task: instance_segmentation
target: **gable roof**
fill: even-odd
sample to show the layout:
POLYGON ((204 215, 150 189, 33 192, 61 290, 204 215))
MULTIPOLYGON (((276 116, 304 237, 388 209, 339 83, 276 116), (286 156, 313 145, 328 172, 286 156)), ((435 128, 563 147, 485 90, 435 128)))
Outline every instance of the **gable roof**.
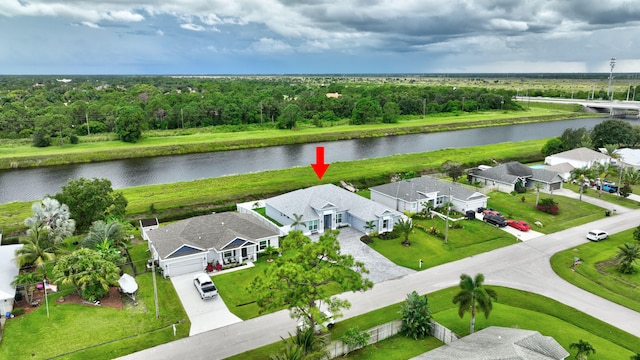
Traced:
POLYGON ((10 284, 19 273, 19 269, 17 265, 13 260, 15 257, 15 251, 22 248, 23 244, 15 244, 11 245, 4 245, 0 246, 0 301, 7 299, 13 299, 15 296, 15 286, 10 284))
POLYGON ((570 173, 575 167, 569 163, 568 162, 564 162, 554 165, 545 167, 546 170, 555 171, 561 173, 570 173))
POLYGON ((472 171, 475 176, 497 181, 498 182, 510 184, 515 184, 519 178, 526 178, 547 183, 563 181, 557 172, 552 170, 531 168, 518 162, 509 162, 488 169, 482 170, 476 169, 472 171))
POLYGON ((290 217, 294 214, 302 215, 305 221, 313 220, 318 218, 317 210, 335 209, 336 212, 348 211, 353 216, 365 220, 371 220, 379 217, 386 213, 392 214, 396 216, 401 216, 402 214, 381 204, 375 202, 331 184, 324 184, 303 189, 297 190, 274 197, 265 200, 265 203, 290 217))
POLYGON ((582 147, 551 155, 550 156, 582 161, 585 162, 590 162, 595 160, 610 159, 610 156, 587 148, 582 147))
POLYGON ((521 359, 526 360, 563 360, 570 354, 551 337, 542 335, 537 331, 491 326, 475 333, 415 357, 411 360, 432 360, 436 359, 443 360, 447 359, 488 360, 508 359, 513 360, 521 359))
POLYGON ((414 202, 425 198, 424 193, 437 192, 440 196, 444 195, 448 196, 450 187, 452 198, 463 200, 471 200, 481 198, 489 198, 486 195, 469 189, 458 184, 449 182, 444 182, 429 176, 421 176, 423 177, 414 178, 386 184, 370 188, 370 190, 379 192, 391 197, 401 199, 408 202, 414 202))
POLYGON ((195 217, 170 224, 148 233, 151 242, 161 258, 182 256, 199 252, 204 252, 210 249, 215 249, 219 251, 224 248, 234 248, 229 245, 239 238, 245 241, 255 242, 256 240, 280 235, 276 230, 262 223, 252 215, 233 212, 225 212, 195 217))
POLYGON ((559 182, 563 181, 560 175, 557 171, 546 169, 542 169, 532 168, 532 174, 531 179, 537 181, 545 183, 559 182))

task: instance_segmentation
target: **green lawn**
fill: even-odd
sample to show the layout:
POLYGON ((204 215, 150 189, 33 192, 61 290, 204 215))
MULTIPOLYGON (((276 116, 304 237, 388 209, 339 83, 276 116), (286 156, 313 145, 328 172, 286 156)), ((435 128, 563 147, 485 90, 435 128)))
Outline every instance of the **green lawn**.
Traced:
MULTIPOLYGON (((140 274, 136 278, 139 288, 136 298, 139 305, 119 310, 106 307, 99 307, 66 303, 58 303, 54 300, 62 295, 70 293, 74 289, 67 287, 61 287, 60 292, 49 296, 49 318, 47 318, 46 307, 42 305, 32 313, 7 321, 0 349, 0 359, 44 359, 61 356, 67 359, 110 359, 188 336, 190 328, 190 322, 174 289, 170 280, 157 276, 159 319, 155 317, 154 293, 151 273, 143 273, 145 268, 138 268, 140 274), (174 338, 172 324, 176 324, 177 336, 174 338)), ((147 256, 145 252, 146 242, 129 248, 134 262, 146 261, 147 256)))
MULTIPOLYGON (((583 195, 589 196, 594 198, 598 198, 611 203, 624 207, 633 209, 637 209, 640 204, 636 201, 630 199, 617 196, 617 194, 613 193, 614 194, 603 191, 599 191, 595 189, 591 188, 583 188, 583 195)), ((564 183, 563 187, 571 190, 579 194, 581 188, 577 185, 575 185, 568 183, 564 183)), ((632 192, 637 195, 640 190, 640 186, 634 185, 632 188, 632 192)))
MULTIPOLYGON (((500 192, 493 192, 489 194, 488 206, 500 212, 508 219, 517 219, 526 221, 531 225, 533 230, 548 234, 594 221, 603 218, 605 215, 603 209, 594 205, 579 200, 561 196, 553 196, 553 200, 558 204, 559 210, 558 215, 551 215, 540 211, 535 208, 536 198, 536 193, 533 189, 525 194, 518 194, 514 196, 500 192), (538 220, 543 224, 542 228, 536 227, 533 223, 538 220), (521 202, 524 195, 526 202, 521 202)), ((539 199, 549 198, 550 194, 540 193, 539 199)))
MULTIPOLYGON (((589 359, 624 359, 636 352, 640 352, 640 339, 588 315, 546 297, 528 292, 501 287, 490 287, 497 291, 500 300, 494 303, 494 307, 489 319, 479 316, 476 321, 476 331, 489 326, 513 327, 538 331, 547 336, 553 336, 567 351, 570 344, 581 339, 588 341, 596 348, 597 354, 589 359)), ((348 357, 354 359, 366 358, 395 359, 407 359, 440 345, 437 340, 416 341, 400 336, 396 336, 365 349, 357 351, 348 357)), ((428 294, 429 302, 435 320, 462 336, 469 333, 469 314, 462 319, 457 315, 457 309, 451 300, 458 291, 457 286, 428 294)), ((332 339, 339 339, 348 328, 357 326, 361 330, 371 328, 380 324, 399 319, 400 302, 365 314, 338 322, 331 332, 332 339)), ((276 343, 265 347, 231 357, 235 360, 246 359, 264 359, 278 351, 280 344, 276 343)))
MULTIPOLYGON (((624 306, 640 312, 640 273, 630 274, 622 274, 617 271, 613 258, 618 251, 618 247, 627 242, 634 243, 633 234, 634 228, 626 231, 612 235, 608 239, 598 242, 592 242, 557 253, 551 257, 551 266, 557 274, 567 281, 579 287, 624 306), (574 272, 572 266, 574 257, 580 258, 583 262, 576 267, 574 272)), ((640 264, 635 267, 640 268, 640 264)))
MULTIPOLYGON (((510 234, 495 227, 480 221, 461 220, 460 223, 465 227, 461 229, 449 229, 447 245, 443 239, 427 233, 423 230, 415 227, 410 238, 411 246, 407 247, 401 245, 403 238, 388 240, 383 240, 376 238, 370 246, 377 251, 398 265, 419 271, 419 259, 423 260, 422 269, 457 260, 473 255, 516 243, 516 238, 510 234)), ((445 221, 437 217, 429 220, 414 220, 415 224, 428 229, 434 226, 444 235, 445 221)))

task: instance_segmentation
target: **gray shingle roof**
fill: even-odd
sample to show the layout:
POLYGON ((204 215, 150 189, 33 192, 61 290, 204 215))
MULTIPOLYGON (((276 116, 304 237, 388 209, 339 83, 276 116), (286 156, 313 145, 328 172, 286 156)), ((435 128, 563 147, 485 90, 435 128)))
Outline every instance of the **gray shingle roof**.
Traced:
POLYGON ((487 196, 476 191, 474 191, 455 183, 441 181, 435 178, 428 176, 421 176, 423 177, 409 179, 382 185, 370 188, 373 190, 395 198, 399 198, 408 202, 414 202, 425 198, 420 193, 427 193, 436 192, 440 195, 447 195, 451 186, 451 194, 452 198, 466 201, 479 198, 487 198, 487 196))
POLYGON ((232 212, 226 212, 194 217, 174 223, 149 232, 148 235, 160 257, 164 259, 185 245, 192 248, 201 249, 205 252, 209 249, 221 250, 224 246, 238 238, 251 241, 279 235, 276 230, 267 226, 251 215, 232 212))
POLYGON ((536 169, 532 169, 532 174, 531 179, 537 181, 543 182, 545 183, 558 182, 562 181, 562 179, 557 171, 550 170, 546 169, 536 169))
POLYGON ((294 214, 300 215, 301 213, 306 221, 319 218, 315 210, 331 208, 335 208, 337 212, 347 211, 353 216, 362 219, 366 221, 376 219, 387 211, 400 217, 400 213, 381 204, 375 202, 331 184, 324 184, 290 192, 274 197, 265 200, 265 203, 290 217, 294 214))
POLYGON ((492 326, 487 328, 413 358, 412 360, 457 360, 461 359, 472 360, 503 360, 507 359, 520 360, 562 360, 569 356, 568 352, 551 337, 545 336, 536 331, 492 326))
POLYGON ((562 181, 558 173, 551 170, 530 168, 518 162, 509 162, 484 170, 478 170, 473 171, 473 174, 479 177, 497 181, 502 183, 515 184, 519 178, 526 178, 547 183, 558 181, 562 181))

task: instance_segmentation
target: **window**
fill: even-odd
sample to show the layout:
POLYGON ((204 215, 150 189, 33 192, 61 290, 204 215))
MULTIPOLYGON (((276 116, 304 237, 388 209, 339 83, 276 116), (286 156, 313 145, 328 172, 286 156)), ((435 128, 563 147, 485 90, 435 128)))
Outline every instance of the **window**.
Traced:
POLYGON ((341 222, 342 224, 342 215, 343 215, 342 213, 338 213, 337 215, 336 213, 336 223, 340 224, 341 222))
POLYGON ((259 248, 260 250, 264 250, 267 246, 267 241, 265 240, 261 241, 260 240, 259 248))
POLYGON ((436 201, 436 205, 440 205, 444 203, 444 201, 445 197, 438 197, 436 201))
POLYGON ((318 228, 318 220, 313 220, 309 222, 308 221, 309 226, 309 230, 317 230, 318 228))
POLYGON ((388 219, 384 219, 383 221, 383 225, 382 228, 384 229, 388 229, 389 221, 388 219))

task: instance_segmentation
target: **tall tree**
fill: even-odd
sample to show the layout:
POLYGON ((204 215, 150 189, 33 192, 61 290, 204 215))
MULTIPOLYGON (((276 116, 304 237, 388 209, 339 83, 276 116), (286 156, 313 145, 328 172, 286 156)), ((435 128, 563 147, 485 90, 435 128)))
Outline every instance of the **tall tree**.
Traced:
POLYGON ((298 226, 302 226, 307 227, 307 223, 302 221, 303 215, 304 214, 298 214, 294 213, 293 216, 294 216, 294 220, 291 225, 291 229, 292 228, 295 230, 297 230, 298 226))
POLYGON ((78 179, 69 181, 66 185, 62 185, 62 191, 55 195, 55 199, 60 202, 68 205, 71 214, 76 222, 76 226, 78 230, 87 230, 91 224, 95 221, 104 219, 108 216, 123 217, 127 204, 127 200, 121 192, 114 192, 109 179, 100 179, 96 178, 89 180, 85 178, 78 179))
POLYGON ((32 210, 33 216, 25 219, 25 225, 31 229, 35 228, 46 231, 50 239, 55 243, 59 243, 65 238, 72 236, 75 230, 75 220, 71 219, 69 208, 66 204, 62 204, 56 199, 46 197, 40 202, 36 202, 32 204, 32 210))
POLYGON ((141 108, 136 106, 126 106, 119 109, 117 117, 115 121, 115 131, 121 141, 135 143, 141 138, 144 119, 145 119, 145 115, 141 108))
POLYGON ((402 318, 402 326, 400 331, 407 336, 412 337, 416 340, 431 335, 431 320, 432 318, 430 308, 428 304, 428 299, 426 295, 420 296, 415 290, 412 293, 408 294, 404 306, 403 304, 400 311, 402 318))
POLYGON ((619 250, 615 257, 619 262, 619 271, 626 274, 630 274, 636 272, 634 265, 637 260, 640 259, 640 244, 634 243, 626 243, 623 245, 618 247, 619 250))
POLYGON ((604 147, 606 144, 625 145, 631 145, 634 141, 634 136, 632 127, 628 122, 617 119, 607 119, 596 125, 594 127, 591 133, 591 137, 593 145, 596 148, 604 147))
POLYGON ((471 314, 470 329, 470 334, 474 333, 475 321, 476 312, 482 312, 487 319, 492 309, 492 300, 497 301, 497 294, 493 289, 483 288, 484 279, 484 275, 479 273, 473 278, 466 274, 461 274, 459 286, 461 290, 453 299, 453 304, 459 304, 458 314, 462 319, 467 311, 471 314))
POLYGON ((587 360, 587 356, 591 354, 595 354, 596 352, 595 348, 593 348, 591 344, 587 341, 581 339, 576 343, 571 343, 570 345, 570 349, 576 349, 577 351, 575 358, 578 360, 587 360))
POLYGON ((456 182, 460 176, 464 173, 462 166, 459 162, 455 162, 450 160, 446 160, 441 166, 441 171, 442 171, 452 178, 453 182, 456 182))
POLYGON ((579 201, 582 201, 582 196, 584 189, 585 181, 594 177, 594 173, 592 169, 587 167, 580 168, 575 168, 570 171, 571 180, 577 181, 580 186, 579 197, 579 201))
POLYGON ((294 129, 298 121, 302 120, 302 112, 299 106, 295 104, 288 104, 283 110, 278 120, 278 127, 284 129, 294 129))
POLYGON ((91 249, 82 248, 60 258, 54 267, 52 273, 54 277, 54 282, 63 285, 73 285, 82 298, 91 301, 98 300, 108 293, 110 287, 116 285, 120 275, 120 270, 117 265, 105 259, 102 253, 91 249))
POLYGON ((374 286, 371 281, 363 277, 368 271, 362 262, 355 261, 353 256, 341 253, 339 241, 337 239, 338 231, 326 231, 316 242, 303 235, 301 231, 293 230, 285 237, 281 246, 283 256, 277 258, 265 271, 263 275, 255 278, 248 290, 255 296, 256 301, 262 312, 287 307, 290 311, 292 318, 301 318, 313 329, 316 324, 321 324, 323 320, 320 307, 324 303, 335 316, 340 316, 340 310, 351 306, 348 301, 331 296, 327 284, 339 284, 344 291, 353 291, 366 290, 374 286))

